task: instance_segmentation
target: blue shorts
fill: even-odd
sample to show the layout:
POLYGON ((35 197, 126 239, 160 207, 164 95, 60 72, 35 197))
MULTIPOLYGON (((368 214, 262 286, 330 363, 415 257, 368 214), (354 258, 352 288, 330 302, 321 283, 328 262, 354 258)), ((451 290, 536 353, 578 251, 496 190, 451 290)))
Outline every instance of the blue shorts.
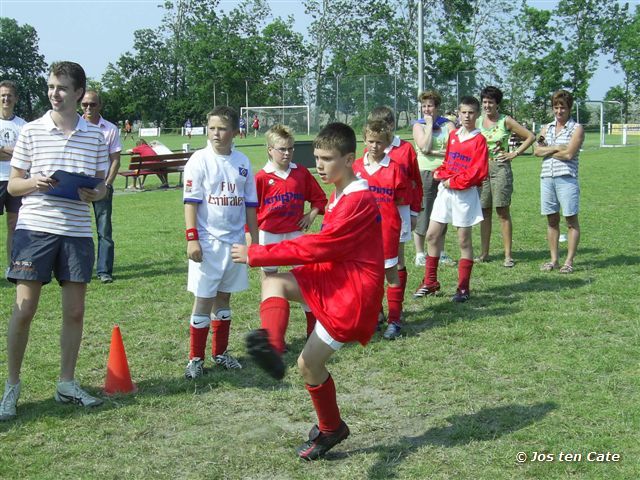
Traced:
POLYGON ((94 248, 93 237, 73 237, 20 229, 14 233, 10 268, 6 279, 16 284, 18 280, 36 281, 45 284, 50 283, 53 273, 60 284, 66 281, 85 283, 91 282, 94 260, 94 248))
POLYGON ((578 214, 579 210, 580 191, 578 179, 569 175, 557 177, 547 177, 541 178, 541 215, 548 215, 558 213, 561 209, 563 217, 570 217, 578 214))
POLYGON ((8 181, 0 181, 0 215, 3 215, 5 209, 8 213, 18 213, 21 206, 21 201, 22 197, 15 197, 9 194, 7 189, 8 187, 8 181))

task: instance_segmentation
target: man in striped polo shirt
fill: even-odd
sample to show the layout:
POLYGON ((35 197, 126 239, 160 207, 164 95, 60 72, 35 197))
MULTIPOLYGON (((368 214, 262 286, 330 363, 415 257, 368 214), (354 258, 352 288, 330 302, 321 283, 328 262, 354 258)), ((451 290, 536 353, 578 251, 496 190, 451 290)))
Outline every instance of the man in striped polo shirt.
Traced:
POLYGON ((109 166, 107 146, 99 127, 88 122, 78 115, 77 108, 86 90, 86 75, 81 66, 72 62, 60 62, 52 64, 48 81, 48 95, 52 109, 42 117, 24 126, 14 148, 8 189, 10 194, 24 196, 16 228, 8 279, 17 284, 16 299, 7 334, 8 377, 0 407, 0 420, 8 420, 16 416, 16 406, 20 393, 20 372, 32 320, 37 309, 42 286, 50 281, 53 273, 62 288, 61 370, 54 397, 57 402, 89 407, 100 405, 103 401, 86 393, 73 378, 82 336, 85 299, 87 284, 91 279, 94 259, 90 203, 103 198, 107 190, 103 181, 94 189, 78 188, 79 201, 46 194, 57 182, 50 176, 57 170, 104 178, 109 166))

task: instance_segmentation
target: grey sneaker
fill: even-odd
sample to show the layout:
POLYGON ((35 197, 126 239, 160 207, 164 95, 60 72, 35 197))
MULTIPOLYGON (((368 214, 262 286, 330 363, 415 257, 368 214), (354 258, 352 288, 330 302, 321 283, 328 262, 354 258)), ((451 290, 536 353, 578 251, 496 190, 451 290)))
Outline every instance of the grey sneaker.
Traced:
POLYGON ((415 261, 414 262, 416 266, 425 266, 426 264, 426 254, 424 253, 417 253, 415 257, 415 261))
POLYGON ((16 417, 16 406, 20 395, 21 387, 21 381, 14 385, 10 385, 8 381, 5 384, 5 388, 1 403, 0 404, 0 421, 6 421, 16 417))
POLYGON ((198 357, 193 357, 189 362, 185 370, 185 378, 190 379, 195 379, 203 376, 204 372, 204 361, 198 357))
POLYGON ((389 323, 386 330, 383 335, 383 338, 387 340, 393 340, 401 336, 401 325, 397 323, 389 323))
POLYGON ((81 388, 75 380, 66 382, 58 381, 56 391, 54 397, 57 402, 65 404, 72 404, 84 407, 95 407, 100 405, 104 402, 102 399, 92 396, 87 392, 81 388))
POLYGON ((225 353, 212 357, 213 362, 218 366, 221 366, 227 369, 242 369, 242 366, 239 361, 229 354, 228 351, 223 352, 225 353))
POLYGON ((105 284, 112 283, 113 281, 113 279, 111 275, 104 273, 103 274, 99 274, 98 277, 101 283, 105 284))
POLYGON ((441 265, 449 266, 453 266, 457 265, 457 262, 450 257, 444 252, 442 252, 440 256, 439 263, 441 265))

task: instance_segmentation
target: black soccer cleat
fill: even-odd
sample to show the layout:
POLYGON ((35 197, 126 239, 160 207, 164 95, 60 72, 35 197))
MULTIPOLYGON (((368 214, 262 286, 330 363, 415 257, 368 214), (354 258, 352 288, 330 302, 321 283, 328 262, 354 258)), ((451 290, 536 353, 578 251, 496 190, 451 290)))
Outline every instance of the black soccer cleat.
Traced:
POLYGON ((246 345, 248 353, 259 366, 275 379, 280 380, 285 376, 285 366, 281 356, 276 351, 269 342, 268 337, 268 332, 264 329, 258 329, 250 332, 246 337, 246 345))
POLYGON ((454 295, 451 300, 455 303, 463 303, 469 300, 470 298, 470 294, 469 290, 465 290, 457 289, 456 293, 454 295))
POLYGON ((309 440, 297 448, 297 453, 301 459, 309 461, 316 460, 322 457, 332 448, 347 438, 350 433, 349 429, 345 422, 341 421, 339 428, 336 432, 331 433, 321 432, 316 424, 313 426, 309 434, 309 440))

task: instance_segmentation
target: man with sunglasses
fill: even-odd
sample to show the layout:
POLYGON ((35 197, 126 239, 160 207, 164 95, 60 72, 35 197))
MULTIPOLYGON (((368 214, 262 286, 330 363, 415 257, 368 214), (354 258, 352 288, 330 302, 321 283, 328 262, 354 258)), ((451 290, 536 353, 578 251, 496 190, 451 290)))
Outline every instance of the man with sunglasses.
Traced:
POLYGON ((98 238, 98 245, 96 270, 99 280, 104 284, 113 282, 114 246, 112 235, 112 223, 111 219, 112 213, 113 185, 120 166, 120 159, 121 145, 118 127, 112 123, 105 120, 101 115, 102 101, 98 92, 94 90, 87 90, 81 102, 84 118, 91 123, 98 126, 103 134, 108 147, 110 166, 105 182, 107 190, 106 196, 101 200, 93 202, 98 238))

